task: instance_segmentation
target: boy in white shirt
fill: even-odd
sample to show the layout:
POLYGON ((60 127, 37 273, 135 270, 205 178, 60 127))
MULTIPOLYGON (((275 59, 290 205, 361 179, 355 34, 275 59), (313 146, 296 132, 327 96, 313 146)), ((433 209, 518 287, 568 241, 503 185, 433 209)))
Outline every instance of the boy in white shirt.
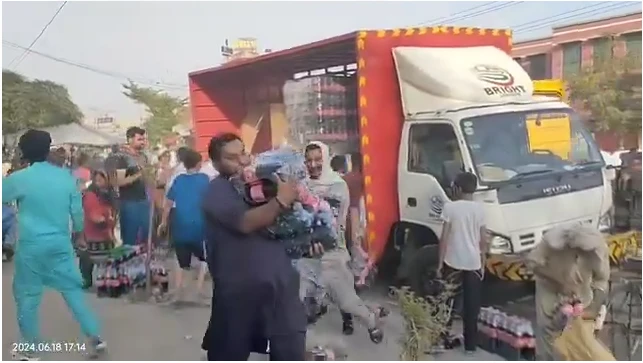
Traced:
POLYGON ((483 204, 473 201, 473 194, 477 187, 477 178, 474 174, 466 172, 458 175, 453 184, 454 197, 455 201, 445 204, 442 211, 443 229, 439 244, 439 262, 437 272, 438 277, 444 276, 453 283, 460 285, 459 292, 462 296, 462 314, 465 352, 472 353, 476 351, 477 341, 477 319, 480 308, 480 297, 485 258, 487 250, 486 231, 483 204))

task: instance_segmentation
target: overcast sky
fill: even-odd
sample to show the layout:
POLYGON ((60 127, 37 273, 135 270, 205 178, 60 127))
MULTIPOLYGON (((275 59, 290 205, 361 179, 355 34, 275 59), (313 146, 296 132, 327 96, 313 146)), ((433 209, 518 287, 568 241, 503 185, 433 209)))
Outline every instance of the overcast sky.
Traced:
MULTIPOLYGON (((232 40, 244 36, 257 38, 261 49, 277 50, 357 30, 443 24, 495 28, 511 28, 515 30, 514 41, 545 36, 551 31, 551 26, 633 12, 641 10, 641 2, 531 2, 519 1, 514 3, 488 2, 303 2, 247 2, 243 1, 223 2, 69 2, 63 9, 32 49, 79 66, 58 62, 32 52, 14 70, 31 78, 47 79, 67 85, 72 97, 89 119, 106 113, 120 119, 140 119, 144 112, 121 94, 121 84, 129 78, 151 84, 162 83, 171 94, 187 96, 187 72, 216 65, 221 62, 220 47, 226 38, 232 40), (86 70, 85 66, 105 72, 109 75, 86 70)), ((25 47, 31 43, 60 6, 62 2, 2 2, 2 63, 4 69, 24 51, 5 45, 6 41, 25 47)))

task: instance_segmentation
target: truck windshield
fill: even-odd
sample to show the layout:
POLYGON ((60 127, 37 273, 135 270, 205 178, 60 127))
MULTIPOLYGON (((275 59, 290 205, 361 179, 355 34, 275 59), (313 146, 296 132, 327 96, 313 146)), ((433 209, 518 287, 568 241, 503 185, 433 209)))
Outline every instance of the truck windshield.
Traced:
POLYGON ((470 151, 479 178, 482 183, 492 183, 561 171, 592 167, 601 167, 605 164, 592 137, 582 124, 577 114, 569 109, 558 109, 556 110, 536 110, 485 115, 468 118, 461 120, 461 127, 470 151))

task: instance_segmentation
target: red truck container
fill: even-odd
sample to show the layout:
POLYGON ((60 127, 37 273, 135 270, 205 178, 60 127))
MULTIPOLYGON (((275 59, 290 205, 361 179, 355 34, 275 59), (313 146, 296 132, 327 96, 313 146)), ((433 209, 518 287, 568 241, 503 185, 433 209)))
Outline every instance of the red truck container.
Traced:
POLYGON ((508 53, 512 47, 510 30, 505 30, 439 26, 401 29, 359 31, 245 60, 241 60, 208 69, 196 71, 189 74, 190 96, 197 148, 203 154, 211 137, 221 132, 252 133, 250 150, 254 153, 267 150, 278 144, 276 134, 284 134, 283 123, 269 120, 270 112, 256 111, 262 108, 283 104, 283 85, 297 73, 355 64, 358 82, 358 109, 360 141, 364 168, 365 200, 368 224, 366 236, 369 254, 377 260, 381 258, 390 236, 393 224, 399 221, 397 182, 398 148, 404 119, 392 52, 392 48, 401 46, 424 47, 455 47, 494 46, 508 53))

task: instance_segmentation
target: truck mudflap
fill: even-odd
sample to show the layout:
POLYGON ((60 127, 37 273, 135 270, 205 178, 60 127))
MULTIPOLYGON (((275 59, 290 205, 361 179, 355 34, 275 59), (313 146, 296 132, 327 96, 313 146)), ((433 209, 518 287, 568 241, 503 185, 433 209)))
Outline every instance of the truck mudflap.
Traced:
MULTIPOLYGON (((502 280, 507 281, 518 282, 533 281, 533 273, 528 267, 526 263, 526 255, 522 254, 517 254, 513 255, 493 255, 488 258, 486 262, 486 272, 502 280)), ((606 236, 606 241, 609 247, 609 252, 610 264, 616 267, 622 264, 627 258, 636 256, 641 254, 641 232, 634 232, 630 232, 606 236)))

